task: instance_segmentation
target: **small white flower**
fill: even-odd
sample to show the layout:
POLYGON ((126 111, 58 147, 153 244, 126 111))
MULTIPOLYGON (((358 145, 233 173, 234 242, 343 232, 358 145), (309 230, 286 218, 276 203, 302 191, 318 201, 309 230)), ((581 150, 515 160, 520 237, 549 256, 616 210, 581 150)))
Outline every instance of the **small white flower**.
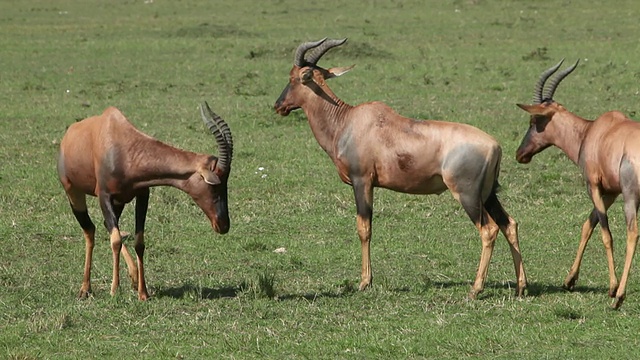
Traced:
POLYGON ((267 177, 267 174, 263 174, 262 176, 261 174, 261 178, 263 178, 263 179, 267 177))
POLYGON ((286 248, 282 247, 278 248, 273 251, 274 253, 278 253, 280 254, 285 253, 287 252, 286 248))
POLYGON ((258 167, 259 172, 260 171, 263 171, 264 169, 264 167, 258 167))

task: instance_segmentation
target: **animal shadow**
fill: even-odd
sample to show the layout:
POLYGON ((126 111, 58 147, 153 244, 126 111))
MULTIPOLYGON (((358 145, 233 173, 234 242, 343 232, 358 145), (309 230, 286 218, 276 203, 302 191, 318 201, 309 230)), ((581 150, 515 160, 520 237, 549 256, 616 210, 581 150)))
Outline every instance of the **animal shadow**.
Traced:
MULTIPOLYGON (((525 296, 537 297, 546 294, 568 293, 572 292, 585 293, 604 293, 608 292, 608 288, 597 286, 577 286, 572 290, 568 290, 560 285, 536 282, 529 281, 525 292, 525 296)), ((470 288, 472 284, 471 282, 463 281, 433 281, 429 286, 433 288, 448 288, 465 287, 470 288)), ((515 291, 515 282, 493 282, 489 281, 485 283, 485 289, 515 291)), ((484 293, 479 296, 479 298, 484 298, 489 296, 488 294, 484 293)))
POLYGON ((242 293, 245 287, 241 284, 236 286, 228 286, 217 288, 200 287, 189 283, 176 287, 157 289, 154 295, 156 298, 169 297, 176 299, 181 299, 191 294, 195 297, 201 299, 207 299, 234 298, 238 297, 240 293, 242 293))

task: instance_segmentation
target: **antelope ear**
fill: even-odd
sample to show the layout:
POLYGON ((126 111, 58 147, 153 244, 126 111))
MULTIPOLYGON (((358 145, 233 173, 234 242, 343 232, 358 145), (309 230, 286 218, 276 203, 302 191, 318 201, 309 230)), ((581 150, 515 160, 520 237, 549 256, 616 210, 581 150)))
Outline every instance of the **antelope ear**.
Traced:
POLYGON ((551 112, 550 111, 547 107, 542 104, 527 105, 525 104, 515 104, 519 107, 525 111, 532 115, 547 115, 551 112))
POLYGON ((337 77, 342 75, 348 72, 355 67, 355 64, 350 66, 344 67, 337 67, 331 68, 327 70, 330 75, 328 78, 337 77))
POLYGON ((202 177, 205 182, 210 185, 217 185, 221 183, 220 179, 214 172, 209 169, 206 168, 199 171, 198 170, 199 173, 202 177))
POLYGON ((311 67, 305 67, 301 69, 300 68, 299 76, 302 82, 305 83, 310 82, 308 81, 313 81, 313 68, 311 67))

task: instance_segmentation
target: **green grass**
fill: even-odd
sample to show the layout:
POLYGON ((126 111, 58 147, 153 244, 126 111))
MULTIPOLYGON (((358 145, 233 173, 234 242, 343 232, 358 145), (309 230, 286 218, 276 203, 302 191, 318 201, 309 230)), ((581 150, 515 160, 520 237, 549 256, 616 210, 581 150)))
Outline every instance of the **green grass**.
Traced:
MULTIPOLYGON (((578 69, 558 88, 555 98, 580 116, 594 118, 606 110, 618 109, 638 120, 640 7, 637 1, 528 1, 287 1, 41 1, 0 1, 0 241, 0 359, 106 358, 189 359, 214 358, 634 358, 639 356, 640 279, 633 268, 626 301, 619 311, 609 310, 607 267, 598 232, 588 246, 576 292, 564 292, 560 286, 574 258, 581 226, 591 207, 577 168, 557 149, 546 150, 526 166, 517 164, 513 156, 529 120, 514 103, 529 101, 538 74, 562 58, 582 60, 578 69), (381 99, 405 116, 471 123, 496 137, 504 147, 500 199, 520 225, 521 246, 530 283, 529 297, 513 298, 514 271, 506 242, 500 237, 490 266, 487 289, 476 302, 465 300, 477 267, 481 248, 478 234, 460 206, 448 195, 421 197, 376 190, 372 250, 375 287, 359 293, 360 247, 355 228, 355 208, 351 188, 341 183, 330 160, 318 146, 301 111, 282 119, 271 108, 287 80, 296 45, 324 37, 349 37, 349 43, 323 57, 322 66, 358 65, 349 74, 331 81, 332 89, 348 104, 381 99), (147 279, 152 300, 141 304, 124 276, 118 296, 110 297, 111 259, 106 230, 98 228, 93 271, 93 297, 83 302, 75 299, 82 279, 84 241, 55 173, 56 148, 69 123, 102 112, 108 106, 118 106, 139 129, 168 143, 197 152, 215 152, 215 142, 202 125, 197 107, 204 100, 231 125, 236 149, 230 184, 231 233, 215 236, 203 214, 186 195, 172 188, 153 188, 147 223, 147 279)), ((620 274, 624 252, 624 220, 619 203, 609 213, 620 274)), ((126 207, 121 223, 123 230, 133 231, 133 208, 126 207)), ((89 209, 96 223, 103 221, 94 198, 89 209)))

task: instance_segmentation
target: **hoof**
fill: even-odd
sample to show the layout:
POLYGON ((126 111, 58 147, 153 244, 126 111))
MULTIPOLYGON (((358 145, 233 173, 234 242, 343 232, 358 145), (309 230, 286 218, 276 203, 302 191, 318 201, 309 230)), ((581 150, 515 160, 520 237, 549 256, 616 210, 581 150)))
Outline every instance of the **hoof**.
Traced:
POLYGON ((91 295, 91 291, 90 289, 88 290, 81 289, 77 297, 77 298, 81 300, 89 298, 91 295))
POLYGON ((133 275, 129 274, 129 277, 131 281, 131 285, 133 290, 136 291, 138 291, 138 278, 136 273, 136 276, 131 276, 133 275))
POLYGON ((573 291, 576 283, 577 281, 577 277, 573 278, 569 278, 566 280, 565 281, 562 287, 564 287, 562 288, 569 291, 573 291))
POLYGON ((612 308, 617 310, 618 309, 619 309, 623 302, 625 298, 625 297, 623 294, 622 296, 616 297, 612 305, 612 308))
POLYGON ((468 295, 468 299, 472 300, 476 300, 478 295, 481 292, 479 291, 471 290, 468 295))
POLYGON ((610 288, 608 293, 609 297, 614 298, 616 298, 616 295, 618 288, 617 284, 615 287, 612 287, 610 288))
POLYGON ((371 282, 368 282, 362 281, 359 286, 359 291, 363 291, 370 287, 371 286, 371 282))

